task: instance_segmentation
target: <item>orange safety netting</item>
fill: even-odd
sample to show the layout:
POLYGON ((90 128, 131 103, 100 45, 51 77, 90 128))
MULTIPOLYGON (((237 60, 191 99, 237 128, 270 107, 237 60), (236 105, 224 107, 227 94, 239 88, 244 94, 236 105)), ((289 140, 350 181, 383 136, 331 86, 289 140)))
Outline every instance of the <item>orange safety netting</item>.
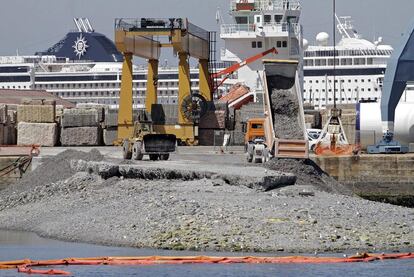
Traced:
POLYGON ((159 256, 139 257, 108 257, 86 258, 72 258, 57 260, 34 261, 28 260, 24 260, 0 262, 0 269, 17 269, 19 273, 50 275, 71 275, 71 273, 66 271, 55 269, 32 269, 36 267, 63 266, 71 265, 82 266, 100 266, 104 265, 121 266, 145 265, 186 264, 287 264, 291 263, 300 264, 321 264, 344 263, 371 262, 380 260, 399 259, 414 259, 414 253, 404 253, 400 254, 364 254, 348 257, 313 257, 301 256, 279 257, 210 257, 204 256, 182 257, 163 257, 159 256))

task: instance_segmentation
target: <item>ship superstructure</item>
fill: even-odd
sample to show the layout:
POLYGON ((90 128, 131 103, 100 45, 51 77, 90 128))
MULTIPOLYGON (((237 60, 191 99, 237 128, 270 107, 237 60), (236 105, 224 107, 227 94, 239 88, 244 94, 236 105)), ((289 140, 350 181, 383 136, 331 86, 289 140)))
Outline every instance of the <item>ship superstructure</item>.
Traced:
POLYGON ((338 23, 337 28, 342 38, 335 48, 336 54, 334 51, 334 47, 329 45, 329 35, 323 32, 318 34, 316 38, 316 45, 308 47, 308 43, 305 39, 304 46, 304 102, 309 103, 318 108, 324 108, 326 105, 333 104, 335 97, 338 104, 349 104, 356 103, 360 101, 378 101, 381 96, 383 80, 388 61, 394 49, 389 45, 382 44, 382 38, 372 42, 365 39, 357 32, 352 23, 351 17, 336 17, 338 23), (336 85, 336 95, 334 96, 333 86, 334 74, 336 85), (336 58, 335 72, 334 70, 334 53, 336 58))
MULTIPOLYGON (((223 23, 221 27, 220 37, 225 41, 225 47, 221 52, 221 60, 228 62, 241 62, 252 56, 274 47, 278 50, 278 54, 265 57, 266 58, 275 58, 283 60, 297 60, 301 63, 303 51, 302 50, 302 29, 299 22, 301 13, 301 6, 299 1, 277 0, 230 0, 230 14, 234 23, 227 24, 223 23)), ((239 70, 234 78, 227 81, 229 85, 237 83, 242 83, 249 87, 252 93, 259 93, 263 91, 262 85, 263 67, 262 59, 251 64, 247 65, 239 70)))
MULTIPOLYGON (((78 30, 70 32, 59 42, 45 51, 39 52, 32 56, 8 56, 0 57, 0 89, 34 89, 45 90, 57 96, 75 103, 96 103, 108 105, 112 108, 119 108, 119 95, 121 83, 123 57, 117 50, 113 42, 102 34, 95 32, 87 19, 74 19, 78 30)), ((158 103, 163 104, 177 104, 178 90, 178 71, 176 67, 170 67, 166 62, 160 65, 158 80, 158 103)), ((134 109, 143 108, 145 104, 145 94, 147 79, 147 70, 145 66, 134 65, 133 86, 133 93, 134 109)), ((199 88, 198 68, 190 69, 191 85, 192 91, 197 93, 199 88)), ((217 64, 218 68, 225 65, 217 64)))

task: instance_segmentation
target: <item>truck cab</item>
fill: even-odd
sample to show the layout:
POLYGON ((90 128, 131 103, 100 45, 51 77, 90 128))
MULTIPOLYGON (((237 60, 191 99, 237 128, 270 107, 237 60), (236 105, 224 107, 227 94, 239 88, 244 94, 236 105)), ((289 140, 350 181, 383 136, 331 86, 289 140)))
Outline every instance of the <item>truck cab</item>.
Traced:
POLYGON ((268 156, 267 151, 268 151, 265 142, 265 132, 264 128, 265 118, 253 118, 248 120, 245 126, 245 150, 247 162, 262 163, 266 162, 268 156))

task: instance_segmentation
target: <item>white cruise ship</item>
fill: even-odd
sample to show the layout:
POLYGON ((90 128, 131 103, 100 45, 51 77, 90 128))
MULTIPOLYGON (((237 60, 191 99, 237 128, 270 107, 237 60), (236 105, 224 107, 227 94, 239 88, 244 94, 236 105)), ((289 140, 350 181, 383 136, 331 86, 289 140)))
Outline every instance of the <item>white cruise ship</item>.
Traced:
MULTIPOLYGON (((338 23, 337 28, 342 38, 335 48, 336 54, 336 64, 334 73, 334 46, 328 46, 330 36, 326 33, 319 33, 316 38, 316 46, 308 46, 308 42, 304 40, 304 102, 309 103, 320 109, 325 107, 326 105, 333 104, 335 99, 337 104, 349 104, 356 103, 360 101, 377 101, 381 98, 382 86, 388 61, 394 49, 389 45, 382 44, 382 38, 372 42, 362 38, 355 29, 352 23, 351 17, 336 17, 338 23), (334 74, 336 85, 336 95, 334 98, 333 86, 334 74)), ((409 94, 405 93, 403 99, 408 101, 409 94)))
MULTIPOLYGON (((45 90, 73 103, 96 103, 108 105, 112 108, 118 108, 119 96, 122 72, 122 56, 117 50, 113 42, 102 34, 95 32, 87 19, 74 19, 78 30, 70 32, 60 41, 46 51, 37 53, 32 56, 20 56, 0 57, 0 89, 32 89, 45 90)), ((178 93, 178 68, 170 67, 165 63, 159 67, 158 86, 158 103, 163 104, 176 104, 178 93)), ((145 94, 147 78, 147 72, 144 66, 134 65, 134 75, 133 96, 135 109, 143 108, 145 103, 145 94)), ((198 93, 198 68, 190 69, 191 79, 191 86, 194 93, 198 93)), ((218 65, 219 69, 226 65, 218 65)))

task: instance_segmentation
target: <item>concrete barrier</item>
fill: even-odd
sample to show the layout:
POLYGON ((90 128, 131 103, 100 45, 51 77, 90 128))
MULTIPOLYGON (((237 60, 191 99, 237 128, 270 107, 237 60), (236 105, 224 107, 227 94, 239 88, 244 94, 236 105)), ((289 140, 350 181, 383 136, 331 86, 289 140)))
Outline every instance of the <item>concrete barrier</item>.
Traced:
POLYGON ((19 122, 17 130, 17 145, 29 145, 54 146, 57 144, 58 134, 57 123, 33 123, 19 122))

